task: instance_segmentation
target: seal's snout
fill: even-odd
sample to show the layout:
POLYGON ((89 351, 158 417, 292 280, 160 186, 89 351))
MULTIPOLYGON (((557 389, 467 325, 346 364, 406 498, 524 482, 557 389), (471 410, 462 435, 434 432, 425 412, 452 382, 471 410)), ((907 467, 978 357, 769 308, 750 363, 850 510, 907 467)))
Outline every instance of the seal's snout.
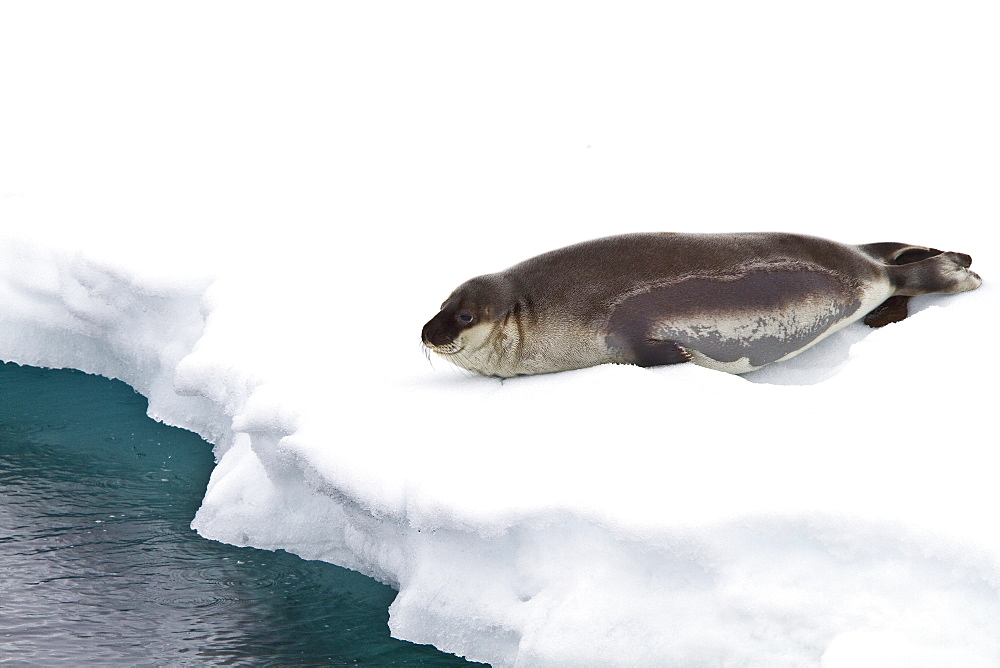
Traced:
POLYGON ((426 323, 422 330, 422 340, 424 344, 430 348, 435 348, 446 347, 452 344, 455 339, 455 332, 449 327, 447 327, 448 322, 447 318, 443 317, 443 312, 439 314, 426 323))

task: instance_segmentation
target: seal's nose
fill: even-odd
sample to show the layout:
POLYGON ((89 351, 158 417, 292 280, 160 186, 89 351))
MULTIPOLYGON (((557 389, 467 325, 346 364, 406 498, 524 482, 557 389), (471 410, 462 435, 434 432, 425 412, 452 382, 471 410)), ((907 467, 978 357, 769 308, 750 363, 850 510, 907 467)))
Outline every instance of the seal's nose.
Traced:
POLYGON ((454 342, 454 332, 449 331, 444 325, 449 320, 443 316, 443 313, 440 313, 424 325, 421 336, 423 343, 429 347, 443 346, 454 342))

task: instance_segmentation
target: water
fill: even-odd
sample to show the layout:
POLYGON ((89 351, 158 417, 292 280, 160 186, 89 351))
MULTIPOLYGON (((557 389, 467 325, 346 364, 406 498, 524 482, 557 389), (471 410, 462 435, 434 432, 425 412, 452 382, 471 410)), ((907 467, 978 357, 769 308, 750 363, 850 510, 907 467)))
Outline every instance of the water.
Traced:
POLYGON ((430 648, 389 638, 387 608, 394 596, 393 590, 359 574, 324 563, 305 561, 286 553, 234 547, 200 538, 189 526, 205 489, 213 464, 210 446, 192 433, 158 424, 145 416, 146 400, 122 383, 80 373, 0 364, 0 662, 48 665, 59 663, 150 665, 293 665, 396 664, 458 665, 466 662, 430 648))

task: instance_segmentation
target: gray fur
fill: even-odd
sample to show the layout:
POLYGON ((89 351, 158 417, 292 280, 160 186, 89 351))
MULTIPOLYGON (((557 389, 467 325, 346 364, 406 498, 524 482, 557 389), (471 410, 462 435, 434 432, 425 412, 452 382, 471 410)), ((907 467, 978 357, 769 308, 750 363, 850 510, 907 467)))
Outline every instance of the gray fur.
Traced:
MULTIPOLYGON (((481 374, 505 377, 565 370, 612 362, 650 366, 688 361, 735 373, 743 373, 798 354, 840 328, 862 318, 893 297, 976 289, 982 280, 969 268, 970 256, 892 242, 852 246, 813 237, 780 233, 698 234, 652 233, 608 237, 578 244, 537 256, 503 271, 471 279, 456 290, 422 331, 423 344, 461 367, 481 374)), ((886 322, 905 317, 905 298, 892 311, 886 322)))

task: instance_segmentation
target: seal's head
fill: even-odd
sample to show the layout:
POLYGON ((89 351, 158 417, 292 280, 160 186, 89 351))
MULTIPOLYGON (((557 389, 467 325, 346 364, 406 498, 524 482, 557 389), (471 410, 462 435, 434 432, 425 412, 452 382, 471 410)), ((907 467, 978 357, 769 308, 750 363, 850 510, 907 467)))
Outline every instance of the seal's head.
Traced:
POLYGON ((457 288, 442 305, 440 312, 422 327, 422 342, 431 351, 443 355, 460 367, 487 375, 505 375, 500 369, 508 352, 515 351, 519 340, 517 318, 519 309, 510 282, 499 274, 492 274, 471 279, 457 288))

